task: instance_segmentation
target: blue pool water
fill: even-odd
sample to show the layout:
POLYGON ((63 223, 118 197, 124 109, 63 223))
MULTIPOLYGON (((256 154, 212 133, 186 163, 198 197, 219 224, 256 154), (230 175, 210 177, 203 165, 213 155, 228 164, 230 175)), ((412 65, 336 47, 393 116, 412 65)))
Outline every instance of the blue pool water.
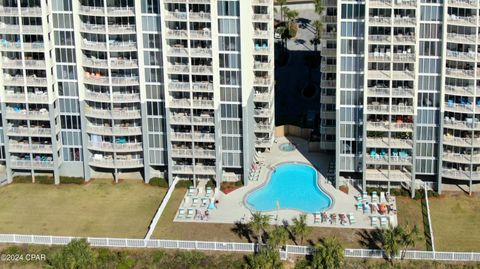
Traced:
POLYGON ((246 199, 246 203, 251 207, 258 211, 268 211, 277 209, 277 200, 281 209, 293 209, 308 213, 318 212, 329 208, 333 200, 319 188, 317 184, 317 177, 316 170, 309 165, 301 164, 292 164, 284 164, 276 167, 274 172, 271 173, 271 177, 265 185, 249 194, 246 199))

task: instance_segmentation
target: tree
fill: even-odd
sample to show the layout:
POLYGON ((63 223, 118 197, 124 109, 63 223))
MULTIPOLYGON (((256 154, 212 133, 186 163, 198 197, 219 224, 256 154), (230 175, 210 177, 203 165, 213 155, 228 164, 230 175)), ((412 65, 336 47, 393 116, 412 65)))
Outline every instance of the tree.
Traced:
POLYGON ((47 261, 48 265, 52 268, 59 269, 87 269, 92 268, 95 266, 97 255, 97 253, 91 249, 89 244, 86 239, 80 239, 78 240, 73 240, 54 255, 47 261))
POLYGON ((300 238, 300 244, 303 244, 303 241, 306 236, 311 232, 311 228, 307 226, 306 219, 307 215, 303 214, 299 216, 299 217, 292 220, 293 222, 292 228, 293 234, 295 238, 295 242, 297 242, 297 236, 301 237, 300 238))
POLYGON ((262 234, 266 232, 270 226, 269 221, 270 223, 270 216, 268 215, 263 215, 259 212, 255 212, 257 213, 253 213, 250 221, 249 224, 250 229, 254 232, 257 238, 259 244, 263 243, 262 236, 262 234))
POLYGON ((278 250, 271 248, 267 247, 262 249, 257 253, 246 257, 246 263, 244 267, 250 269, 278 269, 283 267, 278 250))
POLYGON ((313 22, 313 26, 315 30, 315 36, 313 40, 314 46, 314 50, 317 51, 317 45, 320 44, 321 33, 323 29, 323 24, 320 20, 316 20, 313 22))
POLYGON ((276 0, 276 2, 275 0, 276 4, 280 6, 281 19, 280 19, 282 23, 284 21, 284 17, 283 10, 284 5, 287 3, 287 0, 276 0))
POLYGON ((331 269, 337 269, 342 268, 344 261, 344 249, 342 245, 338 241, 335 237, 326 237, 319 243, 315 245, 315 251, 312 258, 312 268, 317 269, 324 269, 322 268, 331 269))
POLYGON ((404 232, 402 238, 402 242, 403 248, 402 255, 401 259, 404 259, 406 252, 409 247, 414 247, 416 243, 416 241, 420 239, 420 234, 417 226, 415 224, 412 229, 409 232, 405 231, 404 232))
POLYGON ((285 227, 281 226, 276 226, 274 230, 271 232, 269 237, 267 241, 268 246, 272 248, 277 250, 281 247, 285 246, 288 239, 288 233, 285 227))
POLYGON ((324 9, 322 2, 322 0, 314 0, 315 12, 320 16, 324 9))
POLYGON ((389 261, 393 264, 393 261, 396 255, 398 255, 403 244, 404 240, 404 234, 405 234, 404 230, 400 226, 394 227, 390 226, 388 229, 382 230, 381 235, 381 240, 382 248, 385 252, 389 261))

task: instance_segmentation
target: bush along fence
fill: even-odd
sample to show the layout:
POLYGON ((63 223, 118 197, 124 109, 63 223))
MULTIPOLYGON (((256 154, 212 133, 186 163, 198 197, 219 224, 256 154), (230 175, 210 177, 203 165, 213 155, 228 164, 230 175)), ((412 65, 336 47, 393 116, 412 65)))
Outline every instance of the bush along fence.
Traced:
MULTIPOLYGON (((187 250, 219 251, 252 253, 256 251, 260 245, 253 243, 245 243, 225 242, 203 241, 169 240, 145 239, 107 238, 102 238, 88 237, 87 240, 91 246, 96 247, 125 248, 157 248, 187 250)), ((480 262, 480 253, 470 252, 445 252, 423 251, 408 250, 402 252, 397 258, 403 258, 409 260, 428 260, 447 261, 470 262, 480 262)), ((30 235, 5 234, 0 234, 0 243, 15 244, 65 245, 74 239, 80 239, 80 237, 50 236, 30 235)), ((383 250, 363 249, 345 249, 345 256, 355 258, 376 258, 378 259, 387 258, 383 250)), ((314 249, 312 247, 304 246, 287 245, 284 249, 280 251, 280 255, 283 260, 287 259, 289 255, 311 255, 314 249)))

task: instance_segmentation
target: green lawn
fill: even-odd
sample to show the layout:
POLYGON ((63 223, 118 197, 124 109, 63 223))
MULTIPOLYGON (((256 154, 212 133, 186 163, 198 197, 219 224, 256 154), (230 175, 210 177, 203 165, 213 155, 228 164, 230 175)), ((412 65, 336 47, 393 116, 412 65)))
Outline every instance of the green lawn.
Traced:
POLYGON ((0 233, 55 235, 119 237, 143 238, 147 231, 149 224, 167 189, 146 185, 138 181, 123 181, 115 185, 109 180, 94 180, 90 183, 85 185, 63 185, 57 186, 37 184, 13 184, 0 188, 0 233))
POLYGON ((480 197, 469 197, 460 193, 437 198, 430 198, 429 200, 436 250, 441 251, 480 251, 480 197))
POLYGON ((421 238, 418 239, 414 248, 420 250, 427 250, 426 239, 427 238, 425 234, 423 217, 422 210, 422 204, 421 200, 414 200, 408 197, 397 197, 396 200, 398 212, 398 222, 400 226, 405 228, 409 227, 410 230, 415 224, 419 230, 421 238))

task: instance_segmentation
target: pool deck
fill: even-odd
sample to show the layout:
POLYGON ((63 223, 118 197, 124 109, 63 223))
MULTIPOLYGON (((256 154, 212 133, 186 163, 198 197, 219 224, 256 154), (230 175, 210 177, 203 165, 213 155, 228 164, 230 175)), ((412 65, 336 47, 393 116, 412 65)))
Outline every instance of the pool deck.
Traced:
MULTIPOLYGON (((328 222, 320 223, 314 223, 314 218, 313 214, 307 214, 307 222, 309 226, 326 227, 342 227, 367 229, 372 228, 370 216, 374 216, 371 214, 364 214, 360 211, 356 210, 355 206, 357 203, 355 196, 359 195, 358 191, 349 185, 349 194, 346 194, 336 189, 327 181, 323 175, 327 170, 329 162, 329 156, 324 153, 320 153, 316 152, 312 153, 308 152, 308 142, 300 138, 290 137, 279 137, 270 152, 262 153, 263 163, 258 181, 251 181, 245 186, 227 194, 225 194, 219 190, 215 190, 214 197, 219 201, 216 209, 209 210, 208 220, 202 219, 198 216, 189 219, 176 216, 174 221, 185 222, 218 223, 223 223, 248 222, 251 216, 250 210, 245 206, 244 201, 246 195, 255 189, 260 187, 267 182, 272 167, 282 163, 291 162, 306 163, 316 167, 318 171, 318 182, 322 189, 333 198, 333 204, 326 212, 329 214, 333 213, 340 214, 353 214, 356 220, 354 224, 341 225, 337 217, 337 224, 332 224, 328 222), (283 143, 289 142, 294 143, 297 149, 289 152, 281 151, 278 146, 283 143)), ((272 224, 281 224, 285 222, 291 223, 291 220, 302 213, 295 210, 280 209, 264 213, 272 216, 272 224)), ((192 208, 201 215, 205 212, 205 208, 192 207, 192 197, 188 197, 186 193, 184 201, 179 207, 186 210, 192 208)), ((397 223, 396 215, 391 214, 389 218, 390 223, 395 227, 397 223)), ((204 197, 204 193, 203 188, 199 188, 199 193, 198 197, 204 197)))

